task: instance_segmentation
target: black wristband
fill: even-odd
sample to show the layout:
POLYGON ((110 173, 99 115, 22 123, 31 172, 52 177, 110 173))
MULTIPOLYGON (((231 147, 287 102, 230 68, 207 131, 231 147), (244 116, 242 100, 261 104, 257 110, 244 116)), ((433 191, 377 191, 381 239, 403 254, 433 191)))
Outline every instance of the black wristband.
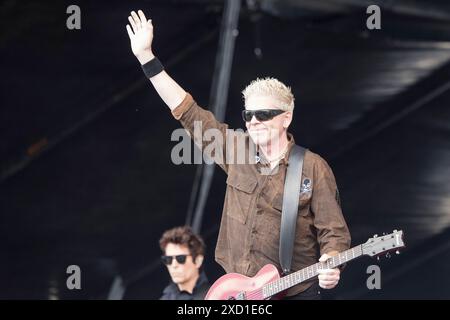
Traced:
POLYGON ((158 74, 164 70, 164 68, 158 58, 154 57, 154 58, 143 65, 142 66, 143 71, 147 78, 150 78, 158 74))

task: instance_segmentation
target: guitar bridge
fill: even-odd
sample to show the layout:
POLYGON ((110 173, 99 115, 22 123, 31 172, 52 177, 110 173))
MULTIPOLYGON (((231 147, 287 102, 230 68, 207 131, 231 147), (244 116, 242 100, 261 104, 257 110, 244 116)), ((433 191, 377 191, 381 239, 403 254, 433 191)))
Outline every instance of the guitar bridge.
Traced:
POLYGON ((239 300, 246 300, 246 297, 245 292, 239 292, 236 296, 236 298, 234 299, 239 300))

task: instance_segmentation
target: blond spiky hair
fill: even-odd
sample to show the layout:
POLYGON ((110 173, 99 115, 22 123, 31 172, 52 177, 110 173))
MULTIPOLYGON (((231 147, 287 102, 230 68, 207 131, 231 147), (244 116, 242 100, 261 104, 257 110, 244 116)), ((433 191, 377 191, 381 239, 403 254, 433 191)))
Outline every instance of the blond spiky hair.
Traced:
POLYGON ((245 101, 251 96, 255 95, 264 96, 269 96, 274 98, 280 102, 279 108, 286 111, 293 111, 294 107, 294 97, 292 93, 291 88, 287 86, 275 78, 267 77, 262 79, 258 78, 254 80, 242 91, 243 97, 245 101))

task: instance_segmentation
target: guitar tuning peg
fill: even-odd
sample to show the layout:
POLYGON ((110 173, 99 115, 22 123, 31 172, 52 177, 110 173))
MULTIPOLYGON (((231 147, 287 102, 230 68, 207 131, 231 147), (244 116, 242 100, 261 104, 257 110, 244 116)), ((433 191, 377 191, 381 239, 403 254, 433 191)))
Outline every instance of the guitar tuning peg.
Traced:
POLYGON ((377 238, 378 236, 378 234, 374 234, 374 238, 377 238))
POLYGON ((383 236, 386 235, 385 231, 384 233, 383 231, 383 236))
POLYGON ((377 261, 380 261, 380 257, 378 255, 377 257, 377 261))
POLYGON ((386 254, 386 258, 388 258, 388 260, 391 256, 391 255, 388 251, 386 254))
POLYGON ((394 233, 398 232, 398 230, 396 229, 394 229, 393 232, 394 233))
POLYGON ((398 250, 397 249, 395 253, 398 255, 400 254, 400 251, 398 250))

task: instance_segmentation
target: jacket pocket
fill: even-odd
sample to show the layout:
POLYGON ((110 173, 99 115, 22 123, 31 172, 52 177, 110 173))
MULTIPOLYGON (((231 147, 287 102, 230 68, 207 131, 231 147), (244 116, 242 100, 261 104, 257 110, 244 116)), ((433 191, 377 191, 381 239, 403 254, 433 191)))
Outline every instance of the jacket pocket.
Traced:
POLYGON ((239 175, 228 175, 226 182, 227 184, 227 191, 228 195, 227 200, 227 215, 234 219, 235 219, 244 224, 245 224, 255 197, 254 195, 257 184, 256 178, 250 175, 239 175))
MULTIPOLYGON (((311 193, 301 193, 299 196, 299 209, 298 214, 301 215, 307 215, 308 211, 303 209, 307 208, 307 207, 311 200, 311 193)), ((282 210, 283 198, 283 193, 281 192, 277 192, 273 199, 271 204, 274 209, 278 210, 281 214, 282 210)))

